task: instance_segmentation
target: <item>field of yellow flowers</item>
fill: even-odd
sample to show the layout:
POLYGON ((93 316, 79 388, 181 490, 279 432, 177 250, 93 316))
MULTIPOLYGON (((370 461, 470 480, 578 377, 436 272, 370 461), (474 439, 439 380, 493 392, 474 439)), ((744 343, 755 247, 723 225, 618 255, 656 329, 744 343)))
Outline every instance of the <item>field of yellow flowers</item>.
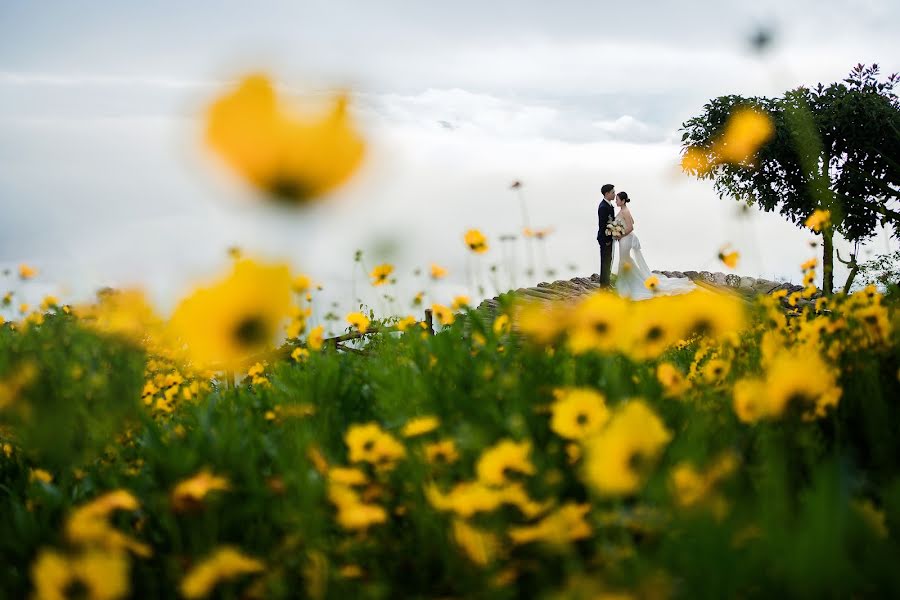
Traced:
POLYGON ((373 320, 363 313, 348 316, 350 332, 382 329, 385 333, 357 339, 343 352, 306 323, 310 307, 305 277, 292 277, 286 267, 236 258, 230 275, 182 300, 170 319, 160 319, 137 291, 106 291, 91 305, 69 306, 49 297, 42 307, 0 327, 0 591, 5 598, 138 598, 667 597, 880 596, 900 593, 898 533, 900 529, 899 323, 895 291, 884 296, 873 288, 794 309, 786 299, 765 295, 755 302, 708 291, 631 303, 605 291, 570 303, 526 304, 504 295, 498 315, 468 309, 444 314, 435 334, 414 318, 373 320), (279 351, 265 353, 266 342, 287 318, 288 340, 279 351), (262 351, 265 361, 241 362, 262 351))
MULTIPOLYGON (((429 308, 434 321, 362 311, 346 314, 346 333, 330 339, 316 319, 313 281, 283 265, 251 260, 235 250, 229 273, 182 298, 170 316, 160 316, 138 289, 102 290, 91 304, 72 304, 48 296, 39 307, 18 305, 19 319, 0 322, 0 598, 115 600, 121 598, 500 598, 891 597, 900 595, 900 351, 900 315, 897 288, 818 298, 814 259, 805 265, 805 290, 758 297, 755 301, 705 290, 633 303, 606 291, 565 302, 531 303, 503 294, 497 311, 472 310, 467 297, 429 308)), ((233 170, 270 198, 301 206, 345 182, 360 162, 365 144, 348 122, 345 96, 337 96, 329 113, 317 120, 299 120, 282 108, 268 79, 254 75, 210 106, 207 140, 233 170)), ((18 274, 4 273, 6 315, 37 271, 21 264, 18 274)), ((488 252, 488 239, 474 228, 463 239, 472 254, 488 252)), ((390 285, 395 268, 383 263, 370 272, 372 286, 390 285)), ((827 227, 827 212, 815 211, 811 229, 827 227)), ((738 252, 721 252, 721 261, 733 267, 738 252)), ((441 279, 448 271, 433 263, 430 278, 441 279)), ((761 142, 752 126, 748 153, 761 142)), ((547 233, 526 229, 528 241, 547 233)))

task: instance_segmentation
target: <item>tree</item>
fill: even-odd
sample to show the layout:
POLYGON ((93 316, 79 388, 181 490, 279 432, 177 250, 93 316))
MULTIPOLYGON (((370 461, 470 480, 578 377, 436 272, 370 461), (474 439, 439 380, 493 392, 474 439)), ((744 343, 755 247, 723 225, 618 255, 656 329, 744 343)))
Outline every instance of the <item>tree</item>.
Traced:
POLYGON ((731 197, 767 211, 777 211, 792 223, 802 227, 816 210, 828 211, 829 217, 818 231, 823 236, 823 289, 827 295, 833 292, 834 231, 857 244, 873 236, 878 225, 893 227, 893 237, 900 237, 900 100, 893 89, 900 81, 898 73, 879 81, 879 67, 859 64, 842 82, 813 88, 799 87, 778 98, 729 96, 716 97, 704 106, 702 114, 682 124, 682 140, 685 171, 702 179, 711 179, 720 198, 731 197), (754 110, 768 117, 771 130, 746 159, 734 157, 735 140, 725 135, 733 115, 743 109, 754 110))

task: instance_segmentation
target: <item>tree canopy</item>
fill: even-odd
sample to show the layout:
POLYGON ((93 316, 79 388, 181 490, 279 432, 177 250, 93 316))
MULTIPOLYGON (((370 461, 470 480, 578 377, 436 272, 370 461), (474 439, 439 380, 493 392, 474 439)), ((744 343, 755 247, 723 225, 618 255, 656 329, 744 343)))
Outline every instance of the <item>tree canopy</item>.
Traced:
POLYGON ((702 179, 711 179, 720 198, 731 197, 767 211, 777 211, 789 221, 802 226, 816 210, 828 211, 831 219, 821 230, 824 239, 825 291, 831 292, 832 236, 835 230, 852 242, 864 241, 874 235, 879 224, 890 227, 894 236, 900 238, 900 100, 894 90, 900 79, 896 73, 880 80, 878 65, 867 66, 860 64, 842 82, 794 89, 777 98, 726 95, 713 99, 704 106, 701 114, 683 123, 682 141, 685 157, 693 157, 683 163, 685 171, 702 179), (768 118, 765 134, 745 130, 745 136, 756 136, 760 142, 750 153, 736 157, 734 150, 743 140, 728 132, 737 111, 751 110, 768 118))

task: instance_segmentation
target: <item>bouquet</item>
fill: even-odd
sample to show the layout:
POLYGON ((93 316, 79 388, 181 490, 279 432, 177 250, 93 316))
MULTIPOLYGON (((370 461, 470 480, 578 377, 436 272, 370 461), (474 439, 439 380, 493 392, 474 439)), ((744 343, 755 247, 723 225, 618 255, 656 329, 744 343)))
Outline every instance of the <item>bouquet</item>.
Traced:
POLYGON ((617 219, 610 218, 605 231, 606 235, 609 235, 617 239, 621 238, 625 234, 626 226, 624 222, 620 219, 616 218, 617 219))

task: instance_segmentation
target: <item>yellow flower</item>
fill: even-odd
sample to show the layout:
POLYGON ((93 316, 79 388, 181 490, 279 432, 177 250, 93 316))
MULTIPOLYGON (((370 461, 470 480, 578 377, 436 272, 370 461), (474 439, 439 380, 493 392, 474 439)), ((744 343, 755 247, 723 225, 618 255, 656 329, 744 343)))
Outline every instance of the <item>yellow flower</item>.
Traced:
POLYGON ((311 330, 307 339, 307 345, 309 349, 318 351, 323 347, 324 341, 324 327, 320 325, 311 330))
POLYGON ((605 397, 600 393, 588 388, 572 388, 558 391, 556 400, 551 407, 551 429, 563 438, 577 440, 583 439, 594 434, 602 428, 609 419, 609 411, 606 406, 605 397))
POLYGON ((663 387, 664 395, 668 397, 676 397, 681 395, 690 387, 690 383, 681 371, 671 363, 665 362, 658 365, 656 373, 657 378, 663 387))
POLYGON ((817 209, 805 220, 804 225, 814 231, 819 232, 830 225, 830 211, 821 209, 817 209))
POLYGON ((656 358, 682 337, 673 320, 679 316, 670 309, 674 301, 669 297, 661 297, 656 299, 635 303, 632 307, 631 314, 627 322, 629 328, 630 342, 629 352, 631 356, 639 360, 643 360, 656 358))
POLYGON ((207 142, 236 171, 256 187, 281 200, 303 203, 326 194, 343 183, 357 170, 364 153, 364 142, 354 129, 347 112, 347 95, 342 93, 336 96, 329 114, 316 118, 301 119, 279 103, 271 82, 264 74, 245 77, 236 90, 218 99, 209 109, 206 133, 207 142))
POLYGON ((244 575, 261 572, 265 569, 265 565, 261 561, 247 556, 234 547, 224 546, 219 548, 193 567, 183 578, 179 588, 182 595, 189 599, 204 598, 211 594, 219 582, 235 579, 244 575))
POLYGON ((720 250, 718 254, 719 260, 723 262, 728 268, 732 269, 736 268, 739 258, 739 253, 736 251, 728 251, 727 247, 720 250))
POLYGON ((439 427, 440 421, 437 417, 431 416, 422 416, 424 417, 413 418, 405 424, 401 431, 401 435, 406 438, 415 437, 433 431, 439 427))
POLYGON ((361 312, 351 312, 346 317, 347 321, 352 327, 361 332, 365 332, 369 329, 370 322, 369 318, 361 312))
POLYGON ((398 330, 404 332, 417 323, 417 319, 411 315, 409 315, 397 321, 396 326, 398 330))
POLYGON ((704 291, 696 291, 687 294, 657 299, 661 301, 665 301, 672 319, 677 325, 677 339, 689 339, 694 336, 707 337, 714 340, 722 338, 731 333, 741 331, 747 322, 744 301, 731 295, 711 293, 704 291))
POLYGON ((296 275, 293 280, 292 285, 294 292, 301 294, 308 291, 312 286, 312 282, 311 278, 307 275, 303 274, 296 275))
POLYGON ((742 379, 735 383, 733 390, 733 405, 735 413, 739 420, 746 423, 753 423, 767 416, 767 405, 765 401, 765 385, 761 380, 751 379, 742 379))
POLYGON ((550 503, 541 504, 530 499, 521 484, 515 484, 502 487, 491 486, 478 481, 458 483, 450 492, 444 494, 434 484, 430 484, 425 490, 426 499, 438 511, 451 511, 464 518, 468 518, 478 513, 493 511, 503 505, 511 505, 516 507, 528 518, 533 518, 545 511, 550 503))
POLYGON ((31 278, 35 277, 38 270, 24 263, 19 265, 18 270, 19 277, 23 280, 31 279, 31 278))
POLYGON ((688 149, 682 160, 682 169, 687 172, 705 175, 718 165, 723 163, 748 164, 760 149, 776 133, 771 117, 759 110, 747 107, 736 108, 729 117, 722 135, 708 148, 692 147, 688 149))
MULTIPOLYGON (((594 350, 604 352, 610 352, 620 348, 622 344, 628 306, 626 300, 608 292, 597 292, 582 300, 576 305, 568 321, 568 345, 573 353, 579 354, 594 350)), ((551 322, 543 326, 552 328, 559 327, 551 321, 560 317, 552 311, 544 317, 551 322)))
POLYGON ((29 476, 29 480, 33 482, 38 481, 46 484, 50 484, 53 480, 53 476, 47 471, 43 469, 38 468, 34 468, 30 470, 29 476))
POLYGON ((97 547, 116 552, 129 550, 140 556, 147 557, 153 553, 150 547, 128 536, 114 528, 109 522, 110 515, 117 510, 135 511, 139 506, 138 501, 127 490, 115 490, 99 497, 75 509, 66 521, 65 530, 66 536, 72 543, 97 547))
POLYGON ((447 306, 435 303, 431 307, 433 315, 438 321, 440 324, 445 326, 450 325, 455 321, 455 316, 451 309, 447 306))
POLYGON ((529 458, 531 443, 527 441, 517 443, 506 438, 483 452, 477 463, 476 470, 479 482, 489 485, 500 486, 510 482, 508 475, 511 471, 527 475, 535 474, 535 470, 529 458))
POLYGON ((648 290, 656 292, 660 282, 658 276, 652 275, 644 281, 644 285, 648 290))
POLYGON ((706 150, 696 147, 689 147, 682 158, 681 165, 682 170, 687 173, 695 173, 704 174, 710 171, 715 164, 711 161, 706 150))
MULTIPOLYGON (((539 344, 547 344, 559 336, 567 327, 567 314, 564 308, 558 303, 547 303, 535 301, 518 302, 513 309, 513 320, 517 329, 539 344)), ((583 351, 587 350, 590 346, 587 342, 583 351)))
POLYGON ((365 530, 372 525, 385 522, 387 518, 387 512, 380 506, 363 502, 358 493, 348 486, 335 483, 330 483, 328 493, 329 499, 338 509, 337 521, 340 526, 349 530, 365 530))
POLYGON ((642 401, 634 400, 617 409, 606 428, 588 442, 584 472, 587 480, 601 495, 616 496, 632 494, 642 486, 652 464, 671 438, 671 434, 656 414, 642 401))
POLYGON ((774 125, 771 118, 763 112, 750 108, 739 108, 734 111, 729 118, 723 135, 716 147, 716 152, 724 162, 737 163, 745 163, 753 157, 761 146, 767 142, 774 134, 774 125))
POLYGON ((38 555, 31 569, 35 600, 63 600, 68 597, 72 589, 79 589, 83 595, 78 596, 91 600, 114 600, 126 597, 130 590, 128 559, 120 553, 90 551, 71 557, 65 556, 55 551, 43 549, 38 555))
POLYGON ((472 229, 465 232, 464 240, 469 249, 475 253, 480 254, 487 252, 488 248, 487 238, 477 229, 472 229))
POLYGON ((464 295, 460 295, 455 297, 451 305, 451 310, 458 311, 469 306, 470 302, 469 296, 464 295))
POLYGON ((493 562, 501 547, 500 541, 496 535, 471 526, 461 519, 453 519, 453 537, 456 543, 475 564, 485 566, 493 562))
POLYGON ((286 265, 262 265, 246 259, 234 263, 233 270, 229 277, 211 286, 198 289, 178 305, 170 321, 170 329, 174 338, 186 344, 188 354, 199 366, 210 366, 219 362, 223 367, 238 368, 250 354, 264 350, 279 332, 281 324, 290 311, 290 275, 286 265))
POLYGON ((364 472, 356 468, 338 467, 331 467, 328 471, 327 475, 330 482, 346 486, 355 486, 367 484, 368 480, 364 472))
POLYGON ((426 459, 431 465, 440 464, 450 464, 455 463, 459 456, 456 447, 455 441, 451 439, 445 439, 433 443, 427 444, 424 448, 426 459))
POLYGON ((502 314, 496 317, 492 325, 492 329, 495 335, 500 336, 509 333, 511 326, 509 315, 502 314))
POLYGON ((716 383, 722 380, 728 373, 730 369, 730 364, 724 360, 718 359, 712 359, 703 367, 703 374, 704 380, 708 383, 716 383))
POLYGON ((389 264, 382 264, 375 267, 370 274, 372 281, 372 285, 377 286, 383 285, 384 283, 388 282, 388 277, 393 273, 394 269, 393 265, 389 264))
POLYGON ((360 425, 351 425, 345 435, 345 442, 349 449, 349 459, 351 463, 366 462, 376 465, 388 465, 405 456, 405 448, 391 435, 383 431, 377 423, 372 422, 360 425))
POLYGON ((444 268, 434 263, 430 264, 430 275, 432 279, 437 280, 444 278, 447 274, 447 269, 444 268))
POLYGON ((308 358, 310 354, 306 348, 301 347, 297 347, 292 350, 291 354, 291 358, 296 362, 302 362, 308 358))
POLYGON ((889 531, 886 525, 886 516, 884 511, 876 508, 871 500, 867 499, 863 500, 857 500, 852 503, 853 508, 857 511, 857 513, 876 536, 881 539, 887 539, 889 536, 889 531))
POLYGON ((816 268, 818 262, 817 258, 812 258, 801 264, 801 270, 806 271, 812 270, 816 268))
POLYGON ((837 385, 837 372, 823 361, 820 355, 815 350, 794 349, 783 351, 775 357, 766 374, 767 416, 780 417, 788 408, 798 409, 806 419, 825 416, 827 409, 837 405, 842 392, 841 388, 837 385))
POLYGON ((592 533, 592 529, 589 523, 585 521, 585 516, 590 510, 590 504, 577 504, 569 502, 542 519, 536 525, 520 527, 511 527, 508 533, 514 544, 525 544, 537 541, 542 541, 554 546, 563 546, 569 542, 590 537, 592 533))
POLYGON ((226 478, 213 475, 209 470, 201 470, 199 473, 178 483, 171 494, 171 502, 175 510, 185 510, 198 507, 209 493, 213 491, 226 491, 230 489, 230 483, 226 478))

